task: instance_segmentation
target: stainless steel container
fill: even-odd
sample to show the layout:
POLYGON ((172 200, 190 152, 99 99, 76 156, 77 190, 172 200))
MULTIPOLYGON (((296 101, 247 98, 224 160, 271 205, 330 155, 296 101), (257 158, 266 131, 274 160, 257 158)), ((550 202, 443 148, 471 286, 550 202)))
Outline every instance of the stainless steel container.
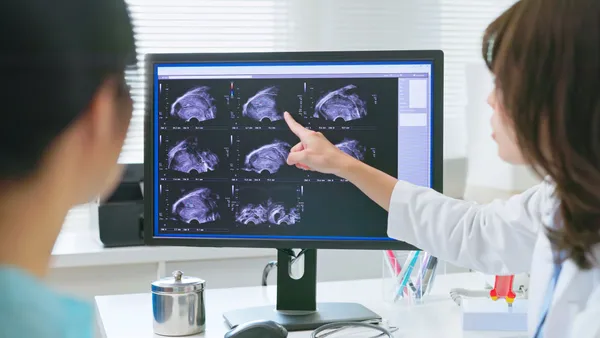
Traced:
POLYGON ((152 283, 153 326, 155 334, 166 336, 185 336, 199 333, 204 331, 206 319, 205 313, 204 294, 205 281, 199 278, 183 276, 182 271, 174 271, 172 277, 163 278, 152 283))

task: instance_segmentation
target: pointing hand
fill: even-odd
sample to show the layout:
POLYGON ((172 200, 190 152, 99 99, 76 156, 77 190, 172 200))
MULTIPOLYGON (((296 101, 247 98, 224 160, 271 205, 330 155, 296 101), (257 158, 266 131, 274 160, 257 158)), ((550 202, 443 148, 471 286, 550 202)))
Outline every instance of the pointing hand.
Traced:
POLYGON ((288 165, 294 165, 299 168, 309 170, 330 174, 338 174, 349 161, 356 160, 339 149, 328 140, 322 133, 309 130, 305 128, 293 119, 294 118, 286 111, 283 116, 290 129, 301 141, 292 148, 287 160, 288 165))

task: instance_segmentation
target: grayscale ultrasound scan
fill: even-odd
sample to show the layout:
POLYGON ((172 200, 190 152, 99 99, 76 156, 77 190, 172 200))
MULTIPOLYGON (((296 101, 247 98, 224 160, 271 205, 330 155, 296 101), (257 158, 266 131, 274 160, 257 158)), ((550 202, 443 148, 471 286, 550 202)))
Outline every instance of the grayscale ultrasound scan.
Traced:
POLYGON ((268 121, 275 122, 283 119, 283 117, 277 109, 277 103, 276 101, 279 90, 279 88, 275 86, 271 86, 261 90, 253 96, 249 98, 247 102, 243 106, 242 115, 253 120, 260 122, 268 121))
POLYGON ((274 174, 278 172, 282 166, 287 165, 286 163, 287 157, 291 149, 291 144, 279 140, 275 140, 271 143, 260 147, 250 152, 245 158, 242 170, 250 172, 254 172, 259 174, 264 173, 274 174))
POLYGON ((209 93, 210 88, 206 86, 201 86, 190 90, 180 97, 172 104, 170 114, 172 116, 187 122, 194 120, 194 119, 200 122, 216 119, 217 109, 214 98, 209 93))
POLYGON ((365 160, 366 147, 362 145, 356 140, 346 139, 336 145, 337 148, 341 150, 345 153, 361 161, 365 160))
POLYGON ((255 225, 269 224, 276 225, 292 225, 297 223, 300 219, 300 215, 297 208, 292 208, 286 209, 283 203, 274 202, 269 198, 266 202, 259 204, 249 204, 242 207, 240 211, 236 215, 236 221, 241 224, 248 225, 252 224, 255 225))
POLYGON ((221 216, 218 211, 218 201, 220 198, 219 194, 214 193, 208 188, 203 187, 192 191, 180 198, 172 205, 172 209, 171 211, 174 216, 184 222, 189 223, 195 222, 202 224, 213 222, 219 220, 221 216))
POLYGON ((355 91, 357 87, 351 84, 330 92, 321 97, 316 103, 314 117, 320 117, 330 121, 337 121, 341 120, 345 122, 361 119, 367 116, 367 103, 359 97, 355 91))
POLYGON ((219 164, 219 159, 217 155, 210 150, 200 146, 197 138, 188 138, 175 145, 168 153, 168 169, 186 173, 193 173, 194 171, 198 173, 205 173, 215 171, 219 164))
POLYGON ((372 78, 367 74, 358 74, 356 78, 347 76, 300 74, 296 77, 286 77, 284 70, 249 77, 241 70, 231 76, 196 75, 159 78, 158 102, 155 107, 154 152, 158 164, 154 167, 156 184, 162 188, 157 201, 159 235, 194 238, 238 236, 245 238, 276 236, 325 237, 343 237, 386 236, 386 228, 363 227, 374 219, 385 221, 386 213, 348 181, 335 175, 300 169, 287 163, 287 159, 298 138, 288 127, 282 113, 287 110, 302 126, 321 133, 345 154, 391 175, 398 176, 398 119, 400 84, 399 78, 372 78))

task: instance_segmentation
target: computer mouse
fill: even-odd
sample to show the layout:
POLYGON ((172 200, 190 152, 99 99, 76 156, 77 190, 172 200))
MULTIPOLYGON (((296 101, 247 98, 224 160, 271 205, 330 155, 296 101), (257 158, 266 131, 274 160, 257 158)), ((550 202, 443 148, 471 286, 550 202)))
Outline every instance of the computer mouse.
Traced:
POLYGON ((286 338, 288 335, 288 331, 281 325, 273 321, 269 320, 258 320, 241 324, 231 330, 225 334, 224 338, 286 338))

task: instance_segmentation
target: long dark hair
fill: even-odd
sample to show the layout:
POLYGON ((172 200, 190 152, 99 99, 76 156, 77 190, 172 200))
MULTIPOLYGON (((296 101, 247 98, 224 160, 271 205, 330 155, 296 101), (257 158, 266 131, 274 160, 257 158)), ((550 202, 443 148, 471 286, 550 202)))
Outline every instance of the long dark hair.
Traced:
POLYGON ((526 158, 539 175, 549 175, 556 185, 555 195, 560 201, 559 225, 555 227, 547 226, 548 237, 553 245, 571 259, 582 269, 590 269, 595 263, 592 253, 594 246, 600 242, 600 0, 520 0, 489 25, 484 35, 482 52, 490 70, 494 73, 498 90, 502 93, 501 103, 514 127, 518 143, 526 158))
MULTIPOLYGON (((118 80, 117 89, 122 97, 128 98, 124 78, 125 69, 137 64, 134 33, 128 9, 124 0, 77 0, 63 1, 29 0, 28 1, 0 2, 0 44, 2 48, 0 55, 0 78, 9 84, 0 91, 2 106, 0 129, 0 182, 18 180, 28 177, 37 170, 48 148, 63 132, 73 122, 88 108, 97 92, 107 80, 118 80)), ((122 114, 125 121, 130 114, 122 114)))

